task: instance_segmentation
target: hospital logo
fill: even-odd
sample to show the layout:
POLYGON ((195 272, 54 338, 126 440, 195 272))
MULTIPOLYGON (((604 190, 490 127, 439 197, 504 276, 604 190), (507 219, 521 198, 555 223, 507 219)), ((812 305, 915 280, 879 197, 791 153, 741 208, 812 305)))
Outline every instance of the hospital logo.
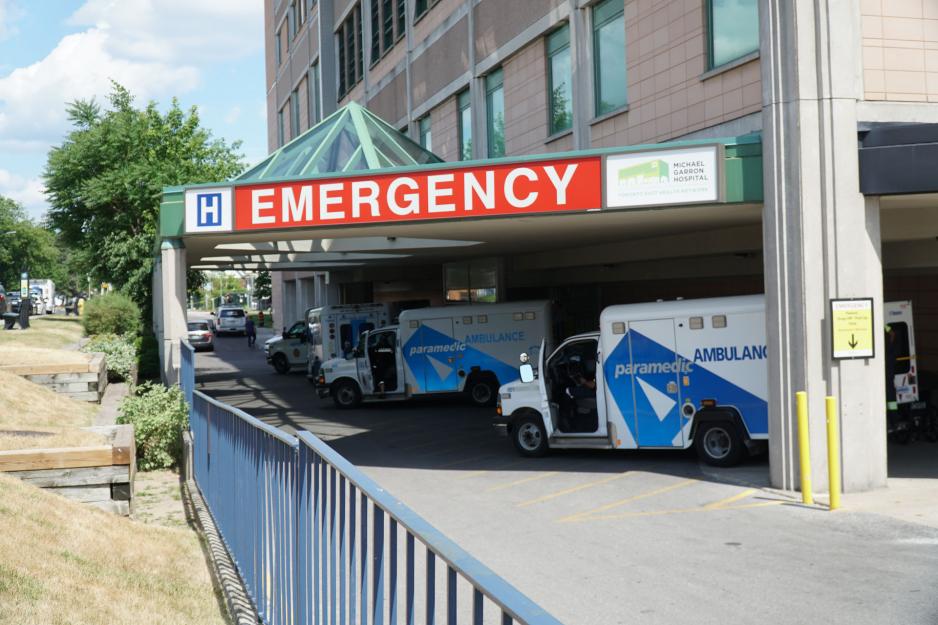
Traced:
POLYGON ((670 176, 668 163, 660 159, 656 159, 628 167, 619 169, 617 178, 619 186, 628 188, 643 185, 665 183, 669 182, 670 176))
POLYGON ((225 188, 203 188, 186 190, 185 195, 186 233, 219 232, 232 231, 232 191, 230 187, 225 188))

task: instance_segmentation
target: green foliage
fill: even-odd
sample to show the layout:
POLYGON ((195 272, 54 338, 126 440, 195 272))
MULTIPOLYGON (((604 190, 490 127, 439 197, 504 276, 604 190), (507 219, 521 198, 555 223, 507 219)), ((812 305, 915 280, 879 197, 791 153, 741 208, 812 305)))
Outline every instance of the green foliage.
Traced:
POLYGON ((65 279, 61 269, 63 252, 61 252, 54 233, 30 220, 21 205, 11 199, 0 196, 0 282, 9 290, 19 288, 20 273, 26 269, 32 278, 54 280, 58 286, 59 279, 65 279))
POLYGON ((182 390, 178 386, 166 387, 156 383, 147 382, 135 387, 133 394, 124 398, 119 407, 118 424, 132 424, 134 428, 138 470, 145 471, 173 467, 180 462, 182 450, 182 432, 188 422, 188 411, 182 390))
POLYGON ((156 380, 160 378, 161 372, 159 358, 159 348, 157 340, 155 336, 152 332, 145 332, 138 340, 138 380, 156 380))
POLYGON ((271 277, 269 271, 260 271, 257 275, 254 281, 254 297, 258 300, 266 299, 271 297, 271 277))
POLYGON ((82 320, 85 331, 90 336, 102 334, 133 335, 140 331, 140 311, 137 305, 128 296, 118 293, 111 293, 106 295, 95 297, 88 300, 85 305, 82 320))
POLYGON ((114 82, 106 111, 92 101, 78 101, 69 105, 68 113, 74 127, 61 145, 51 149, 43 176, 50 205, 49 225, 61 232, 63 242, 82 250, 94 250, 88 257, 88 266, 95 283, 106 280, 128 295, 145 311, 150 310, 153 243, 158 231, 158 220, 162 189, 167 186, 228 179, 244 169, 238 151, 239 143, 230 144, 213 138, 209 131, 201 127, 196 108, 183 112, 175 98, 166 114, 160 112, 157 103, 151 102, 142 110, 134 107, 131 93, 114 82))
POLYGON ((106 363, 109 381, 132 381, 132 369, 136 363, 137 354, 136 341, 124 336, 112 334, 95 335, 81 350, 85 352, 103 352, 106 357, 106 363))

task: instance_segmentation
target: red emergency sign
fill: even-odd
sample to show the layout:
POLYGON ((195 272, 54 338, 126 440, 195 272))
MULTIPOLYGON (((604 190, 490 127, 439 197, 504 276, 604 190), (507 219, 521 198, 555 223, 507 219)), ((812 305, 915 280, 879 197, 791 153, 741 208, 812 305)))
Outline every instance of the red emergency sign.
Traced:
POLYGON ((591 157, 428 170, 397 174, 367 175, 242 186, 235 188, 235 230, 265 229, 467 218, 501 215, 548 213, 597 209, 602 205, 601 157, 591 157))

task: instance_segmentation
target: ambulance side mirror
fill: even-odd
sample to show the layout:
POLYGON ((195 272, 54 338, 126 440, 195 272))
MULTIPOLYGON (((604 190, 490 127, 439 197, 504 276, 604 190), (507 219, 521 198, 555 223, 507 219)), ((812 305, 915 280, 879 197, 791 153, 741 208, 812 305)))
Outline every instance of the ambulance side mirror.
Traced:
POLYGON ((528 383, 534 381, 535 378, 533 368, 531 364, 525 363, 520 366, 519 370, 520 378, 523 383, 528 383))

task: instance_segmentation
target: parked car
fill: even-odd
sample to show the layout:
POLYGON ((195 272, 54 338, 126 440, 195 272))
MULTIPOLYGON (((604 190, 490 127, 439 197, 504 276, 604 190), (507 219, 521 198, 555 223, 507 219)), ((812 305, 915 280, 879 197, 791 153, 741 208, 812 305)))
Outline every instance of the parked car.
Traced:
POLYGON ((195 321, 189 321, 187 325, 189 342, 196 351, 203 349, 209 351, 214 351, 214 339, 213 324, 207 320, 197 320, 195 321))
MULTIPOLYGON (((20 310, 21 300, 21 295, 19 291, 13 291, 8 294, 8 296, 10 307, 10 312, 18 314, 20 310)), ((32 304, 32 300, 28 299, 27 300, 29 308, 29 314, 32 316, 34 308, 32 304)))
POLYGON ((217 317, 218 321, 216 330, 217 334, 235 334, 246 335, 246 323, 247 317, 243 308, 231 306, 226 306, 218 308, 217 317))

